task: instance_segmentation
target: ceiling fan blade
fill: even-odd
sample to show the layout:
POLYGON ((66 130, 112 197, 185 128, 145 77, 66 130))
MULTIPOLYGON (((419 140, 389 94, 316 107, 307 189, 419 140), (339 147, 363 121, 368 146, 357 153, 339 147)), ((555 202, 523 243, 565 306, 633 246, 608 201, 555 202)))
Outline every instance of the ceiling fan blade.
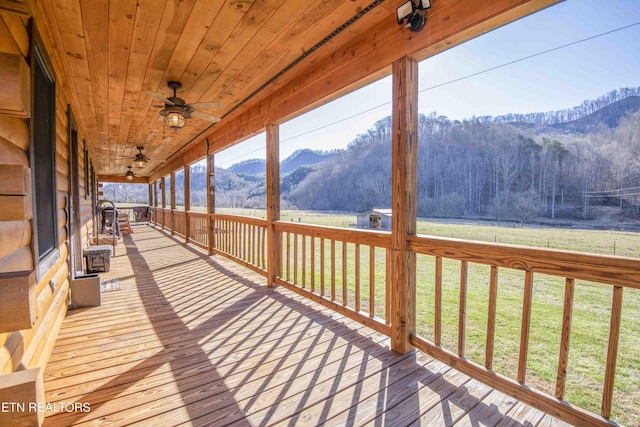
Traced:
POLYGON ((197 109, 206 109, 217 108, 221 108, 224 106, 220 103, 216 102, 198 102, 189 104, 192 108, 197 109))
POLYGON ((197 111, 192 111, 190 116, 194 117, 209 121, 213 123, 218 123, 221 119, 221 118, 213 116, 197 111))
POLYGON ((175 105, 173 102, 166 98, 156 93, 150 91, 146 91, 144 92, 164 102, 165 104, 170 105, 175 105))

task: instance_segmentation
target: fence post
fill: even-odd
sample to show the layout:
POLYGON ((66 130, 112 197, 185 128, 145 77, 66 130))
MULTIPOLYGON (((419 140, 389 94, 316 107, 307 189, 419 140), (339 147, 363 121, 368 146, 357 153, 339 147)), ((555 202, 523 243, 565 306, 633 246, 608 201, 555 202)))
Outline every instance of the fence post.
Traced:
POLYGON ((393 103, 392 120, 393 133, 392 138, 392 214, 390 262, 392 271, 388 280, 391 280, 391 348, 400 353, 406 353, 412 350, 409 336, 415 332, 415 313, 416 277, 415 254, 409 251, 407 237, 416 233, 417 160, 418 90, 418 63, 414 60, 404 57, 392 63, 393 77, 392 99, 393 103))

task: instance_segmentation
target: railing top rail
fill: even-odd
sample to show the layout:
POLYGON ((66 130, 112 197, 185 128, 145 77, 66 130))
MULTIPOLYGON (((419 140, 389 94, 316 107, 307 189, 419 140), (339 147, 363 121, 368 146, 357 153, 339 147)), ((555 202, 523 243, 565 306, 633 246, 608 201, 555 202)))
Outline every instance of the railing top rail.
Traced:
POLYGON ((217 219, 233 221, 254 225, 259 226, 266 226, 267 222, 265 219, 246 216, 241 215, 225 214, 217 214, 213 213, 215 214, 210 214, 212 219, 217 219))
POLYGON ((360 229, 349 229, 336 227, 306 224, 283 221, 278 221, 274 223, 275 231, 295 233, 315 237, 366 245, 386 248, 390 248, 391 244, 391 234, 388 232, 384 232, 360 229))
POLYGON ((593 254, 555 249, 525 247, 516 245, 502 244, 418 235, 408 237, 409 249, 417 253, 514 269, 602 283, 640 289, 640 258, 593 254))
POLYGON ((186 212, 191 216, 204 217, 206 218, 209 214, 205 212, 193 211, 191 210, 186 212))

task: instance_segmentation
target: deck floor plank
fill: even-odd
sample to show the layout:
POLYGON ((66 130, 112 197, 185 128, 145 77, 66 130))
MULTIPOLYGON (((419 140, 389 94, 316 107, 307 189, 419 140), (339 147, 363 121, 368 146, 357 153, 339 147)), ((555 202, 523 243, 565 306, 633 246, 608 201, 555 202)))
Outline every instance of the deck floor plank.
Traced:
POLYGON ((315 425, 451 425, 455 423, 479 425, 513 424, 554 425, 553 418, 508 397, 419 352, 402 355, 389 351, 389 338, 283 288, 268 288, 263 277, 225 259, 207 256, 205 252, 149 226, 141 226, 119 243, 117 254, 111 259, 111 271, 102 275, 104 279, 119 279, 120 289, 104 293, 101 307, 72 310, 68 312, 45 373, 45 396, 48 403, 88 402, 91 411, 47 413, 44 426, 126 426, 315 425))

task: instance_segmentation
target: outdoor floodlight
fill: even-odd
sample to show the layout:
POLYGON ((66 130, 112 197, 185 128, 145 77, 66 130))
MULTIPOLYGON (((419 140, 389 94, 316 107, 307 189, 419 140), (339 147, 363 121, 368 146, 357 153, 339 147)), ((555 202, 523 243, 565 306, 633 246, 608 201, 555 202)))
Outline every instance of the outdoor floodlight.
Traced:
POLYGON ((418 0, 419 3, 416 5, 413 0, 409 0, 398 7, 396 11, 398 25, 402 25, 406 21, 406 28, 413 32, 419 32, 424 28, 427 18, 424 12, 432 6, 430 0, 418 0))

